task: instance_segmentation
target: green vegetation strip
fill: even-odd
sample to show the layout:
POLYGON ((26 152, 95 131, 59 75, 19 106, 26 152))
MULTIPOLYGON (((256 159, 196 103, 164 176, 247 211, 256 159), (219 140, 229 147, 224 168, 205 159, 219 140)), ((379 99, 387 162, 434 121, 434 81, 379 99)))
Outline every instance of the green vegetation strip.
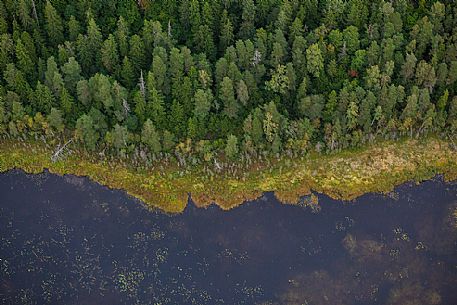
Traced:
POLYGON ((270 160, 269 164, 254 165, 238 174, 223 172, 211 178, 198 166, 186 171, 169 165, 160 171, 151 169, 136 169, 122 161, 109 162, 83 152, 76 152, 62 160, 51 162, 52 151, 42 143, 34 142, 0 141, 0 171, 4 172, 16 168, 21 169, 28 173, 39 173, 46 169, 55 174, 70 174, 88 177, 94 181, 112 188, 125 190, 129 194, 143 201, 150 207, 173 213, 182 212, 186 205, 189 192, 198 206, 206 206, 214 202, 224 209, 229 209, 241 204, 245 201, 257 198, 265 191, 275 191, 276 196, 283 202, 292 204, 298 202, 300 196, 310 194, 311 190, 324 193, 335 199, 351 200, 367 192, 390 192, 395 186, 410 180, 419 181, 429 179, 438 174, 443 174, 446 180, 457 180, 457 153, 448 142, 432 137, 422 141, 406 140, 395 142, 379 142, 375 145, 356 150, 346 151, 331 155, 313 154, 301 159, 270 160))

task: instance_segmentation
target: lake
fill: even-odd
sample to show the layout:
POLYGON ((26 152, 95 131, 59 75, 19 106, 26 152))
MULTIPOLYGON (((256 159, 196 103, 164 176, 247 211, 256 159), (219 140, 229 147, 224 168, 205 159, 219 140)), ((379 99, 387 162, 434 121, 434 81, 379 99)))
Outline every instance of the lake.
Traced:
POLYGON ((0 175, 0 304, 263 304, 311 304, 315 305, 392 304, 412 305, 457 304, 457 183, 444 183, 440 177, 420 184, 406 183, 388 195, 368 194, 349 202, 338 201, 318 193, 319 204, 315 205, 305 196, 298 206, 281 204, 271 193, 226 212, 214 205, 204 209, 196 208, 190 200, 183 214, 169 215, 147 209, 142 203, 121 191, 108 189, 86 179, 72 176, 58 176, 48 173, 32 175, 15 170, 0 175))

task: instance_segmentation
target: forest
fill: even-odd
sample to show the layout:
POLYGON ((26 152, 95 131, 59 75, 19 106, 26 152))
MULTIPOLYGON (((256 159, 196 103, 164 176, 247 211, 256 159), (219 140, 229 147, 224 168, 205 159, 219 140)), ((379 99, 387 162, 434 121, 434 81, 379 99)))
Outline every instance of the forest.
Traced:
POLYGON ((180 162, 212 162, 216 157, 241 163, 271 156, 301 156, 311 151, 327 153, 374 142, 379 139, 422 138, 431 134, 451 138, 457 135, 457 5, 454 1, 366 0, 137 0, 72 0, 1 0, 0 8, 0 138, 7 139, 63 142, 71 139, 87 151, 122 158, 132 158, 149 164, 172 156, 180 162))

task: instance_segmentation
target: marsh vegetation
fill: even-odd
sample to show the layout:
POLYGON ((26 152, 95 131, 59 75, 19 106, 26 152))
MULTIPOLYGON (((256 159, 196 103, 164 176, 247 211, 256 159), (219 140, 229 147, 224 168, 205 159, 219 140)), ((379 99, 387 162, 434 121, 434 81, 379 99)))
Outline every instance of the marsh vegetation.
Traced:
POLYGON ((248 166, 242 165, 230 166, 226 163, 220 163, 220 170, 208 173, 206 166, 193 165, 181 166, 172 160, 159 166, 142 167, 129 160, 120 160, 114 157, 96 156, 74 147, 69 154, 55 162, 51 161, 55 151, 53 147, 40 141, 29 141, 22 143, 15 141, 7 141, 0 144, 0 172, 18 168, 30 173, 39 173, 46 169, 59 175, 70 174, 88 177, 97 182, 112 188, 121 189, 141 200, 152 208, 159 208, 167 212, 183 212, 190 193, 197 206, 207 206, 214 202, 224 209, 229 209, 239 205, 248 200, 253 200, 261 196, 263 192, 273 191, 282 202, 296 204, 301 196, 310 194, 312 190, 327 194, 332 198, 350 200, 368 192, 390 192, 395 186, 410 180, 420 182, 442 173, 446 180, 457 179, 457 152, 450 142, 440 140, 434 137, 430 137, 422 141, 406 140, 400 142, 386 141, 362 148, 327 155, 311 154, 298 158, 267 158, 260 162, 248 166))

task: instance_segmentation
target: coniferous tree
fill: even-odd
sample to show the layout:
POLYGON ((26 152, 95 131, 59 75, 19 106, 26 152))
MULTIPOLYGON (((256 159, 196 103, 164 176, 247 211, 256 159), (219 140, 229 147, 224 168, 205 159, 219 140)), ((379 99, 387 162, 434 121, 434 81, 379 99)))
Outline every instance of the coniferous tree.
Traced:
POLYGON ((77 38, 81 31, 81 27, 79 22, 78 21, 75 17, 76 16, 71 15, 69 20, 68 23, 68 37, 70 41, 76 41, 77 38))
POLYGON ((104 41, 101 51, 101 60, 106 71, 110 73, 110 74, 114 74, 119 68, 120 60, 119 61, 119 56, 117 48, 117 44, 115 38, 111 33, 108 38, 104 41))
POLYGON ((53 128, 56 132, 61 133, 64 131, 64 127, 65 127, 62 115, 60 110, 53 107, 47 117, 47 119, 51 128, 53 128))
POLYGON ((66 87, 71 93, 75 93, 76 86, 79 80, 81 80, 81 68, 79 64, 74 57, 70 57, 67 63, 65 63, 62 67, 62 71, 64 75, 64 79, 66 86, 66 87))
POLYGON ((118 151, 125 149, 129 142, 129 133, 127 129, 127 127, 116 124, 113 129, 111 133, 112 139, 112 143, 115 149, 118 151))
POLYGON ((120 56, 124 57, 128 55, 129 43, 129 27, 127 23, 124 18, 120 16, 117 23, 117 28, 115 34, 118 43, 120 56))
POLYGON ((147 115, 146 117, 151 119, 156 126, 161 129, 165 128, 166 117, 165 113, 163 97, 155 87, 155 83, 154 74, 151 72, 149 72, 147 78, 147 105, 146 109, 147 115))
POLYGON ((219 97, 224 106, 224 114, 225 114, 230 118, 236 118, 238 113, 239 107, 239 106, 235 98, 234 91, 233 83, 231 79, 228 77, 224 77, 221 84, 219 95, 219 97))
POLYGON ((151 152, 155 155, 159 154, 162 150, 162 146, 160 142, 160 137, 154 125, 150 119, 147 119, 144 124, 143 127, 141 135, 141 141, 148 147, 151 152))
POLYGON ((122 62, 121 71, 121 77, 123 85, 124 85, 128 88, 132 88, 135 86, 136 82, 135 70, 130 60, 127 56, 125 56, 122 62))
MULTIPOLYGON (((46 22, 45 25, 47 32, 48 39, 51 45, 55 47, 64 41, 64 31, 62 21, 60 16, 53 6, 49 0, 45 4, 45 18, 46 22)), ((74 35, 74 31, 72 34, 74 35)))
POLYGON ((306 57, 308 73, 309 73, 315 77, 319 77, 323 68, 323 59, 321 51, 318 45, 317 44, 313 44, 307 49, 306 50, 306 57))
POLYGON ((41 82, 38 82, 34 94, 34 103, 33 103, 35 110, 44 114, 46 114, 50 113, 51 108, 55 105, 54 104, 55 99, 50 89, 45 85, 41 84, 41 82))
POLYGON ((129 46, 130 44, 129 53, 129 58, 131 61, 136 75, 139 75, 141 70, 145 68, 146 60, 145 47, 143 42, 139 35, 133 35, 130 39, 130 41, 129 46))
POLYGON ((457 132, 455 97, 457 93, 457 49, 455 45, 455 5, 449 2, 421 1, 414 5, 405 0, 367 2, 360 0, 255 1, 251 0, 206 2, 200 0, 132 2, 101 6, 92 1, 73 3, 66 0, 37 2, 20 0, 15 3, 9 0, 0 4, 0 131, 19 138, 30 134, 51 137, 77 130, 77 137, 88 149, 108 147, 122 155, 137 152, 136 145, 149 146, 141 139, 142 129, 155 130, 155 147, 161 146, 162 150, 144 149, 157 157, 161 152, 170 153, 178 142, 181 150, 194 151, 201 157, 223 152, 225 139, 236 137, 238 146, 246 157, 285 152, 292 154, 302 153, 317 143, 325 143, 326 150, 336 150, 381 138, 396 138, 400 135, 422 137, 433 131, 438 135, 457 132), (94 134, 82 132, 86 126, 92 126, 94 134), (183 145, 188 136, 194 141, 183 145))
POLYGON ((255 33, 255 24, 254 26, 255 21, 256 11, 255 4, 253 0, 243 0, 242 3, 242 7, 243 9, 241 17, 242 19, 242 23, 241 23, 238 36, 242 39, 249 39, 253 37, 255 33))
POLYGON ((27 50, 20 39, 17 40, 15 51, 18 68, 22 71, 29 81, 29 82, 33 80, 34 78, 34 64, 27 50))
POLYGON ((86 148, 90 150, 94 150, 96 146, 97 142, 99 138, 99 135, 95 128, 93 120, 91 116, 84 114, 77 120, 76 125, 75 134, 76 138, 80 140, 84 144, 86 148))
POLYGON ((234 40, 233 26, 228 16, 228 14, 226 10, 224 10, 222 14, 219 39, 219 50, 222 54, 227 48, 227 47, 233 44, 234 40))
POLYGON ((227 157, 231 160, 235 160, 239 152, 238 144, 238 140, 236 136, 232 135, 229 135, 227 139, 227 143, 225 149, 225 153, 227 157))

